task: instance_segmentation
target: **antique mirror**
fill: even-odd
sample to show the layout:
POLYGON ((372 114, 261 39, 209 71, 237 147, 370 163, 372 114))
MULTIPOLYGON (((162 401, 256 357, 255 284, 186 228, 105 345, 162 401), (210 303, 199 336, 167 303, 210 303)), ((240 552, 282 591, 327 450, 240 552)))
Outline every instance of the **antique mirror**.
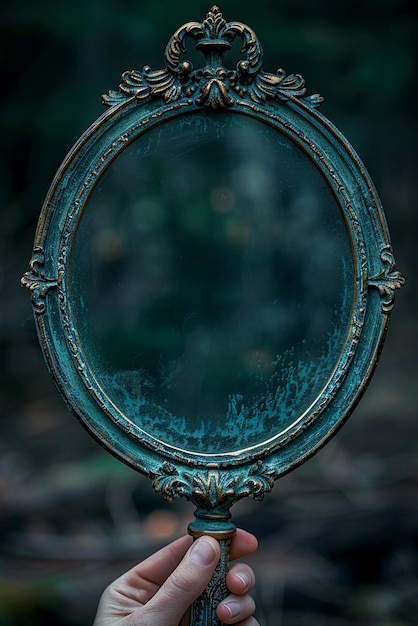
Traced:
POLYGON ((167 500, 182 495, 196 505, 195 520, 188 529, 192 535, 211 534, 221 541, 222 557, 215 578, 193 608, 192 624, 218 624, 214 611, 225 590, 229 543, 234 531, 229 508, 247 495, 259 501, 272 489, 275 480, 310 457, 337 431, 361 397, 377 362, 397 290, 404 280, 396 270, 382 207, 369 176, 349 143, 317 109, 323 98, 307 94, 303 77, 279 70, 274 74, 264 71, 262 47, 253 29, 239 22, 227 22, 215 6, 202 22, 188 22, 177 30, 166 45, 165 68, 125 71, 119 89, 102 97, 108 110, 86 131, 66 157, 51 186, 40 217, 31 265, 21 282, 30 289, 40 342, 49 370, 68 405, 97 440, 121 460, 151 478, 153 488, 167 500), (237 67, 228 67, 227 54, 236 39, 243 45, 237 67), (201 66, 193 68, 187 53, 195 48, 201 52, 201 66))

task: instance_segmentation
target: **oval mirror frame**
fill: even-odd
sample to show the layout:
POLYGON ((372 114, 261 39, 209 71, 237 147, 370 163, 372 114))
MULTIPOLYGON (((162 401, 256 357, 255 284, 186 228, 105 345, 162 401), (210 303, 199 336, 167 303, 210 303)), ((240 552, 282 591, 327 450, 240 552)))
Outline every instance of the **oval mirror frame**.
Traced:
POLYGON ((49 370, 67 404, 97 441, 121 460, 153 479, 153 488, 169 501, 176 495, 185 496, 202 509, 227 508, 235 501, 245 496, 261 499, 277 478, 303 462, 323 446, 349 416, 364 392, 378 361, 396 291, 405 282, 395 266, 389 235, 380 201, 368 174, 354 150, 341 134, 317 109, 322 100, 319 95, 307 96, 303 77, 278 70, 275 75, 264 72, 261 45, 252 29, 239 22, 226 22, 218 8, 214 6, 202 23, 190 22, 179 28, 167 44, 164 70, 125 71, 118 91, 112 91, 102 99, 109 108, 83 135, 68 154, 58 171, 50 189, 40 216, 30 268, 21 281, 31 292, 39 338, 49 370), (142 429, 125 415, 98 381, 86 356, 86 347, 81 343, 73 308, 70 282, 72 254, 81 219, 94 191, 107 170, 133 142, 163 124, 204 114, 215 120, 218 114, 255 119, 291 142, 308 157, 331 190, 343 218, 351 249, 350 265, 354 274, 350 324, 343 348, 336 357, 336 364, 317 398, 286 427, 254 445, 221 453, 191 451, 177 446, 142 429), (236 37, 243 41, 243 58, 233 70, 224 67, 223 56, 236 37), (195 70, 187 59, 186 46, 191 40, 204 55, 202 68, 195 70))

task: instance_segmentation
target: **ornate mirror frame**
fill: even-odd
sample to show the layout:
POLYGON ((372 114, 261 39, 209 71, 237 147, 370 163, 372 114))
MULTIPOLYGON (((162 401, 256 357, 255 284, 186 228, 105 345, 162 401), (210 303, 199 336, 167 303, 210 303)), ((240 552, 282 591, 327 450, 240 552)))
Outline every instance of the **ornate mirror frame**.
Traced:
MULTIPOLYGON (((40 343, 50 372, 68 405, 98 442, 123 461, 152 479, 154 490, 168 500, 181 495, 196 505, 196 521, 189 526, 191 534, 211 533, 227 543, 234 531, 229 511, 233 503, 246 496, 259 500, 272 489, 275 480, 303 462, 323 446, 349 416, 364 392, 376 365, 385 335, 396 292, 405 282, 395 266, 389 235, 380 201, 365 168, 346 139, 317 109, 323 99, 318 95, 307 95, 304 79, 299 75, 288 75, 280 68, 274 75, 263 71, 263 49, 253 30, 240 22, 226 22, 218 8, 213 6, 203 22, 189 22, 177 30, 166 45, 164 70, 147 68, 123 72, 120 88, 102 97, 107 110, 82 136, 63 161, 51 186, 40 216, 30 268, 21 281, 30 290, 40 343), (112 401, 91 372, 72 312, 69 278, 72 250, 80 219, 93 191, 107 169, 134 140, 165 122, 203 113, 214 118, 220 113, 255 119, 287 138, 308 157, 331 189, 343 217, 351 244, 355 288, 353 295, 350 328, 336 365, 318 397, 290 426, 254 446, 221 454, 191 452, 171 445, 129 421, 112 401), (242 41, 242 59, 233 70, 224 66, 223 56, 236 39, 242 41), (191 42, 202 54, 202 68, 194 69, 187 59, 187 47, 191 42)), ((216 586, 202 603, 196 605, 193 624, 201 624, 206 610, 212 611, 223 590, 216 586)), ((228 567, 226 550, 221 568, 228 567)))

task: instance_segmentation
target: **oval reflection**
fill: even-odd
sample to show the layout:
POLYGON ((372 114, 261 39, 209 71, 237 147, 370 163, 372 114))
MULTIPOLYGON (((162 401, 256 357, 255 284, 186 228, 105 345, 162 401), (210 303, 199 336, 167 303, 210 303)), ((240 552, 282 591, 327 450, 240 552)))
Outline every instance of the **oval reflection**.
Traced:
POLYGON ((307 155, 281 133, 266 124, 245 116, 219 113, 213 116, 196 114, 166 122, 140 136, 112 163, 92 194, 83 213, 73 247, 70 277, 72 311, 91 373, 126 418, 157 439, 184 450, 206 454, 236 451, 262 443, 289 427, 319 397, 338 361, 350 325, 354 290, 353 266, 350 242, 342 213, 328 184, 307 155))

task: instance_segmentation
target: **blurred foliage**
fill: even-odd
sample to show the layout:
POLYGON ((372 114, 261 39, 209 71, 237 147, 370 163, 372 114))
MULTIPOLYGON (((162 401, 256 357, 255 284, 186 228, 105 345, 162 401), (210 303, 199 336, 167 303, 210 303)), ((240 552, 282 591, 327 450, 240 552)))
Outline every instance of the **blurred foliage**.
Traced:
MULTIPOLYGON (((176 28, 186 21, 203 19, 210 6, 203 1, 63 0, 18 0, 3 5, 0 32, 2 83, 0 118, 2 153, 0 158, 1 252, 0 341, 3 374, 0 383, 1 434, 0 443, 0 626, 53 623, 79 625, 91 623, 97 599, 106 583, 168 538, 183 532, 191 512, 182 501, 167 510, 145 481, 97 448, 63 406, 41 360, 28 295, 19 285, 20 276, 26 271, 40 207, 56 169, 73 142, 103 112, 99 95, 117 86, 123 69, 162 66, 164 45, 176 28)), ((378 188, 389 220, 398 266, 409 281, 399 297, 379 369, 368 393, 343 431, 320 455, 285 479, 262 505, 263 513, 249 501, 237 505, 236 521, 259 534, 262 548, 255 561, 258 577, 259 620, 265 626, 347 626, 404 626, 418 623, 417 593, 418 589, 417 430, 417 333, 416 321, 417 213, 415 209, 417 186, 417 87, 418 35, 415 0, 290 0, 272 1, 227 0, 220 6, 226 19, 243 21, 253 27, 264 46, 266 71, 281 68, 304 75, 309 92, 326 96, 322 111, 340 128, 358 150, 378 188)))

